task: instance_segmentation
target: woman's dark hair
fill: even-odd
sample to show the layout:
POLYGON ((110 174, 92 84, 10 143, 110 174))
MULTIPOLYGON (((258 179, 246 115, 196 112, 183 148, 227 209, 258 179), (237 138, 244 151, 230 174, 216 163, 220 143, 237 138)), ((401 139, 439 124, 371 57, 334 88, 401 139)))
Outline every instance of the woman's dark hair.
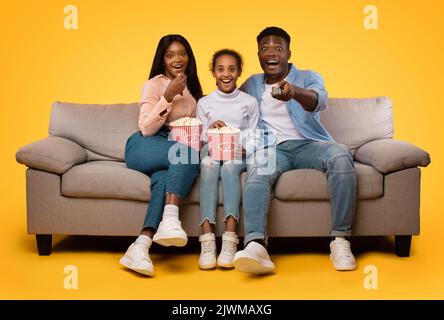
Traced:
POLYGON ((149 78, 150 79, 160 74, 165 74, 164 55, 166 50, 172 42, 178 42, 182 44, 185 48, 188 56, 188 64, 185 73, 187 76, 187 87, 190 92, 197 102, 203 95, 201 86, 198 77, 197 72, 196 61, 193 52, 189 43, 183 36, 176 34, 170 34, 161 38, 158 44, 151 69, 150 73, 149 78))
POLYGON ((229 55, 235 58, 236 60, 239 72, 241 73, 243 68, 243 60, 240 54, 237 52, 233 50, 229 49, 223 49, 214 53, 211 64, 210 65, 210 71, 214 71, 217 58, 224 55, 229 55))
POLYGON ((268 27, 264 29, 258 34, 257 39, 257 43, 259 44, 262 39, 268 36, 277 36, 283 38, 287 43, 289 49, 290 46, 291 38, 289 34, 284 30, 283 29, 278 27, 272 26, 273 27, 268 27))

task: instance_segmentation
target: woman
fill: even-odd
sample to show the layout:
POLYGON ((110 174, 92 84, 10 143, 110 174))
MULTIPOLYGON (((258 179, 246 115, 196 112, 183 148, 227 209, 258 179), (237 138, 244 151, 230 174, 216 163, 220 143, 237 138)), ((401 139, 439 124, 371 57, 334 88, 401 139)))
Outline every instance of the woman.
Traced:
MULTIPOLYGON (((127 167, 144 173, 151 177, 151 198, 142 231, 136 241, 130 245, 124 256, 120 259, 120 263, 130 269, 148 276, 154 276, 154 268, 148 252, 153 241, 164 246, 184 246, 187 242, 187 236, 181 225, 179 218, 179 206, 190 190, 199 171, 199 163, 193 164, 190 160, 185 164, 172 164, 169 160, 169 150, 176 142, 168 140, 168 123, 183 117, 195 117, 196 109, 196 103, 202 96, 202 90, 197 74, 196 62, 190 45, 184 37, 179 35, 167 35, 160 39, 156 52, 148 81, 144 85, 140 102, 139 127, 140 131, 133 134, 127 141, 125 152, 125 160, 127 167)), ((193 152, 191 148, 179 148, 178 152, 185 151, 189 155, 193 152)))

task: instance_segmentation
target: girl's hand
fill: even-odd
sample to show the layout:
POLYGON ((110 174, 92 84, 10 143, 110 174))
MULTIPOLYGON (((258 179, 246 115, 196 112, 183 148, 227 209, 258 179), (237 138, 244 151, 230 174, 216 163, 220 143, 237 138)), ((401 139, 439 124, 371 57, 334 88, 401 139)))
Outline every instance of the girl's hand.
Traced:
POLYGON ((218 120, 214 122, 209 126, 209 129, 217 129, 222 127, 227 126, 223 121, 219 120, 218 120))
POLYGON ((164 97, 169 104, 177 94, 182 95, 183 95, 183 90, 184 92, 187 82, 187 77, 184 73, 180 73, 172 80, 171 80, 164 93, 164 97))
POLYGON ((241 159, 246 157, 246 152, 245 147, 244 149, 242 145, 237 144, 235 147, 235 153, 234 151, 235 157, 235 159, 241 159))

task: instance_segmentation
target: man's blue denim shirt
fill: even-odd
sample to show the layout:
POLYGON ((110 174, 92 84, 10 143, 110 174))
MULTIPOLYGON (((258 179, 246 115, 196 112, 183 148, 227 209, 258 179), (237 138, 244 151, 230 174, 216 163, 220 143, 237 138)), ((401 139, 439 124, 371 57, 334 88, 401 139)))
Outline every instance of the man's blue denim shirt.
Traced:
MULTIPOLYGON (((319 112, 325 109, 328 95, 324 87, 324 82, 322 77, 316 72, 309 70, 299 70, 292 64, 290 64, 290 71, 286 79, 287 82, 302 88, 314 90, 317 94, 318 99, 316 109, 311 112, 307 111, 294 99, 289 100, 286 104, 289 114, 295 126, 304 138, 308 140, 319 141, 335 141, 332 137, 320 122, 320 116, 319 112)), ((256 98, 260 106, 265 87, 265 76, 263 73, 250 76, 242 85, 240 89, 245 92, 256 98)), ((264 146, 270 146, 276 140, 272 132, 267 130, 261 116, 259 122, 259 129, 264 130, 264 146)))

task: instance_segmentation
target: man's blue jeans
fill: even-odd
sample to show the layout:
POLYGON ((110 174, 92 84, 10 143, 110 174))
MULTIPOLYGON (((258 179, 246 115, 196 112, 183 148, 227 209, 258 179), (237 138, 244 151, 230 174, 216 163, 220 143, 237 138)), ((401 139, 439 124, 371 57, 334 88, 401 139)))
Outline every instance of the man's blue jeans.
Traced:
POLYGON ((269 148, 256 151, 253 155, 256 160, 248 159, 247 178, 243 198, 243 205, 245 216, 245 244, 253 240, 262 240, 267 245, 267 219, 272 189, 278 177, 284 172, 295 169, 314 169, 319 170, 327 174, 332 220, 331 236, 350 236, 352 232, 352 225, 354 216, 356 197, 356 177, 352 155, 346 146, 332 142, 320 142, 305 140, 289 140, 278 144, 276 148, 269 148))
POLYGON ((177 146, 176 142, 168 140, 168 131, 162 128, 155 136, 143 136, 140 131, 134 133, 127 141, 125 151, 125 161, 128 168, 139 171, 151 177, 151 198, 148 208, 143 227, 149 227, 157 229, 162 219, 163 211, 165 203, 165 193, 172 193, 176 194, 183 200, 190 190, 199 172, 199 164, 191 162, 191 157, 196 160, 196 151, 183 145, 182 148, 178 148, 177 157, 186 158, 182 163, 174 164, 169 161, 168 155, 171 147, 177 146))
POLYGON ((239 219, 239 210, 241 194, 241 190, 240 173, 246 170, 246 164, 245 160, 236 162, 232 161, 226 161, 221 164, 221 161, 214 161, 208 155, 201 161, 200 192, 200 224, 207 220, 212 224, 216 224, 216 210, 219 192, 219 176, 221 179, 223 192, 224 222, 231 216, 237 220, 239 219))

